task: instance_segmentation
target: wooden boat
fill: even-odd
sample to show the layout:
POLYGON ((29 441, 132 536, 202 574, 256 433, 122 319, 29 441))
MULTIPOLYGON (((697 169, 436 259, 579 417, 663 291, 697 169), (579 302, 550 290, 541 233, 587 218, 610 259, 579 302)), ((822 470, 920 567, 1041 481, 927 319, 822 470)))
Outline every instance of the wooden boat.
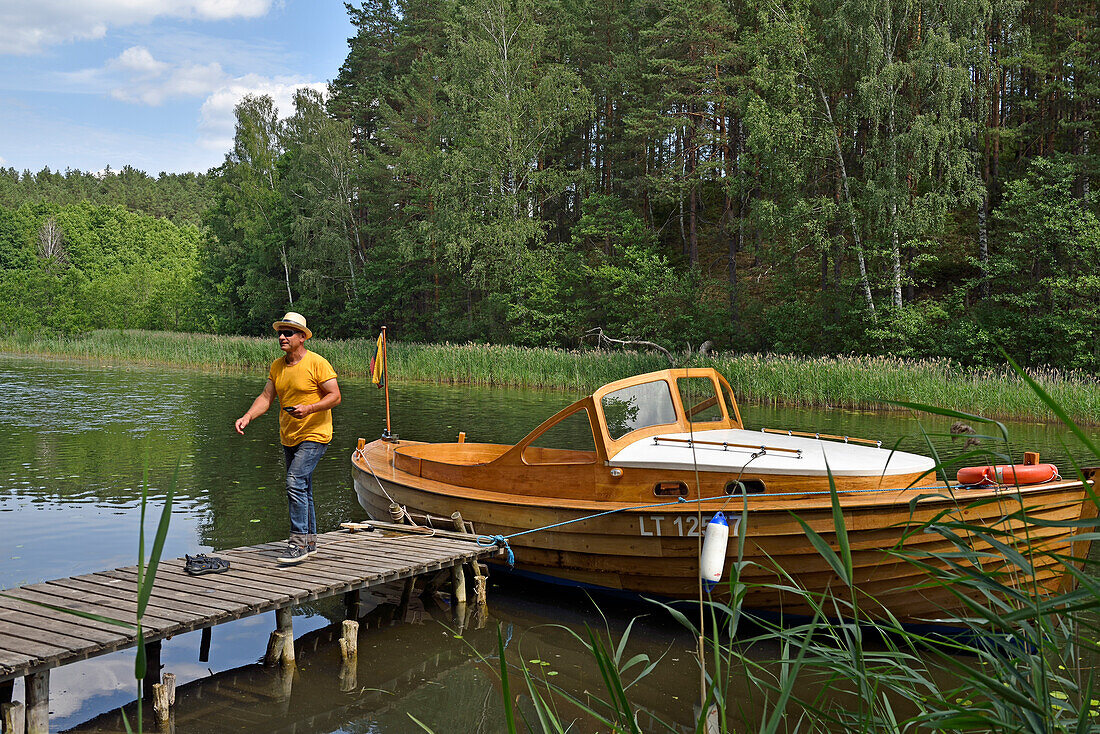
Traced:
MULTIPOLYGON (((432 443, 384 439, 360 443, 352 458, 354 486, 361 504, 373 517, 389 519, 391 506, 446 520, 457 511, 483 535, 508 537, 518 571, 549 580, 669 598, 698 597, 701 536, 712 513, 721 510, 729 517, 730 533, 724 578, 729 579, 743 535, 740 580, 749 585, 743 607, 764 612, 806 613, 804 598, 774 588, 781 578, 817 595, 831 588, 841 597, 848 596, 828 561, 814 548, 799 519, 838 548, 830 485, 831 474, 850 542, 855 586, 869 609, 886 610, 904 621, 949 618, 960 606, 946 586, 925 584, 929 573, 893 551, 917 554, 947 552, 954 548, 942 534, 922 531, 925 523, 952 519, 1009 533, 1009 541, 1030 555, 1040 588, 1055 594, 1073 577, 1051 551, 1084 558, 1088 544, 1070 541, 1073 529, 1053 524, 1096 516, 1097 509, 1081 482, 1058 480, 1030 486, 1000 485, 971 488, 937 480, 932 459, 883 447, 876 441, 768 429, 747 431, 728 382, 713 368, 657 371, 612 383, 556 413, 514 446, 470 442, 432 443), (585 447, 560 448, 560 433, 571 424, 585 447)), ((970 538, 975 548, 990 550, 993 546, 979 538, 970 538)), ((1017 573, 1008 583, 1024 583, 1017 573)))

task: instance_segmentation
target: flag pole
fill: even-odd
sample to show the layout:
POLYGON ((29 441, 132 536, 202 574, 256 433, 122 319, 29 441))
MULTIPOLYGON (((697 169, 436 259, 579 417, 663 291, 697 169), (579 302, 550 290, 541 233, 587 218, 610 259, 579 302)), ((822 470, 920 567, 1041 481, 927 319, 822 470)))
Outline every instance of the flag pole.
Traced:
POLYGON ((388 438, 392 436, 391 428, 389 390, 388 369, 387 341, 386 336, 386 327, 382 325, 382 349, 383 371, 383 378, 385 389, 386 415, 386 437, 388 438))

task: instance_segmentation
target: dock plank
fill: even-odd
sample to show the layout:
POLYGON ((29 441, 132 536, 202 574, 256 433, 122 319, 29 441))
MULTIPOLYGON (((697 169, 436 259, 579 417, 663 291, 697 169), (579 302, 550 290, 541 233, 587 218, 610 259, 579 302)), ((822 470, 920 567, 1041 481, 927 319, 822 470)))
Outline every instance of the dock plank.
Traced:
MULTIPOLYGON (((268 593, 251 592, 237 584, 228 584, 223 581, 212 581, 210 576, 195 577, 185 574, 176 574, 167 569, 159 570, 154 589, 159 588, 188 592, 204 602, 218 603, 230 608, 235 605, 247 605, 268 600, 272 594, 281 596, 286 594, 281 590, 268 593)), ((136 572, 130 569, 118 569, 102 573, 106 576, 136 581, 136 572)), ((228 574, 219 574, 215 576, 222 576, 228 574)))
MULTIPOLYGON (((136 576, 131 584, 128 579, 118 579, 92 574, 87 576, 75 577, 68 580, 72 586, 90 591, 99 591, 103 593, 107 590, 117 594, 119 599, 134 603, 136 611, 137 591, 136 576)), ((199 615, 208 615, 222 610, 215 605, 195 603, 193 596, 181 593, 169 597, 155 587, 149 598, 148 608, 155 610, 164 609, 175 609, 199 615)))
MULTIPOLYGON (((58 628, 52 628, 47 625, 28 625, 26 618, 21 618, 15 622, 0 620, 0 647, 6 647, 5 641, 9 639, 25 640, 46 645, 62 650, 79 647, 97 646, 103 643, 99 641, 95 641, 65 633, 58 628)), ((118 638, 124 637, 119 634, 118 638)))
MULTIPOLYGON (((287 546, 281 541, 224 550, 213 554, 230 560, 231 568, 225 573, 190 576, 184 569, 184 559, 166 559, 160 564, 142 623, 148 641, 341 593, 433 571, 497 553, 496 548, 482 547, 463 539, 403 532, 393 526, 371 532, 336 531, 318 536, 318 553, 296 565, 281 565, 277 560, 287 546)), ((74 615, 65 610, 78 611, 127 622, 135 619, 138 599, 136 565, 6 589, 0 600, 0 681, 136 645, 136 630, 74 615)))
MULTIPOLYGON (((44 591, 27 587, 20 587, 6 592, 25 601, 47 604, 65 609, 93 614, 123 622, 129 622, 115 605, 114 600, 100 595, 76 590, 66 591, 54 588, 44 591)), ((161 626, 174 624, 175 620, 166 619, 158 616, 146 619, 151 625, 161 626)), ((62 578, 59 582, 66 581, 62 578)))
POLYGON ((126 633, 124 629, 117 626, 38 606, 30 603, 0 597, 0 613, 6 618, 14 618, 18 616, 33 621, 41 620, 43 624, 61 624, 72 628, 74 636, 82 637, 91 641, 105 641, 126 633))

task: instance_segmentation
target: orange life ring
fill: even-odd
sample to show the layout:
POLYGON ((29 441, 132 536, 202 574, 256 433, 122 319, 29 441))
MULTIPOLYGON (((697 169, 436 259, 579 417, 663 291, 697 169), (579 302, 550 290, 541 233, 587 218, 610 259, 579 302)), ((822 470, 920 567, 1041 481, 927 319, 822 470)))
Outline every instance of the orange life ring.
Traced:
POLYGON ((1051 464, 1036 464, 1032 465, 1005 465, 974 467, 964 467, 957 472, 958 484, 972 486, 1009 485, 1030 485, 1043 483, 1060 478, 1056 466, 1051 464))

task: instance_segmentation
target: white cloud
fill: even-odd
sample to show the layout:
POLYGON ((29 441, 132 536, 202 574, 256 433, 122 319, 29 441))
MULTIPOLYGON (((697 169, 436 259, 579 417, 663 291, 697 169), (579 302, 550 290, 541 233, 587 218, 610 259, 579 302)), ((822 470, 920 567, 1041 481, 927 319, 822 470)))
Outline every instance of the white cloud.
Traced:
POLYGON ((79 0, 36 0, 32 2, 0 2, 0 54, 34 54, 48 46, 72 41, 105 38, 108 28, 147 24, 160 17, 216 21, 234 18, 254 18, 262 16, 270 10, 274 0, 79 0))
POLYGON ((168 102, 203 100, 198 113, 196 146, 205 151, 224 153, 232 147, 235 128, 235 107, 245 95, 266 95, 272 98, 281 117, 293 114, 293 97, 296 90, 307 86, 327 95, 328 83, 297 76, 269 76, 253 73, 236 76, 229 73, 217 62, 202 64, 186 61, 175 62, 158 59, 146 46, 132 46, 102 66, 65 74, 70 86, 91 90, 101 90, 115 99, 129 103, 156 107, 168 102))
POLYGON ((251 74, 232 80, 215 91, 206 99, 201 108, 199 127, 200 136, 199 145, 207 149, 225 152, 232 148, 236 122, 234 111, 236 106, 245 95, 266 95, 272 98, 281 118, 293 114, 293 97, 296 90, 305 87, 316 89, 323 94, 327 93, 327 82, 313 82, 285 77, 270 79, 251 74))
POLYGON ((302 87, 312 87, 323 94, 327 92, 327 84, 298 77, 269 77, 254 73, 235 77, 224 71, 219 63, 199 64, 185 62, 173 64, 156 59, 146 47, 136 46, 127 49, 100 69, 86 70, 74 73, 69 77, 87 85, 108 84, 112 98, 132 103, 157 106, 168 100, 205 97, 200 112, 200 131, 211 144, 225 150, 225 139, 231 140, 234 126, 234 108, 246 94, 271 96, 283 116, 291 114, 294 91, 302 87))
POLYGON ((156 76, 162 74, 168 67, 167 63, 155 60, 147 48, 140 46, 135 46, 125 50, 119 57, 108 62, 108 68, 114 68, 124 72, 128 72, 143 77, 156 76))
POLYGON ((230 78, 218 62, 199 64, 188 62, 172 64, 155 59, 146 47, 135 46, 127 49, 114 59, 108 61, 102 70, 86 70, 77 74, 93 77, 101 76, 111 85, 110 94, 113 98, 123 101, 156 106, 169 99, 203 97, 224 84, 230 78))

